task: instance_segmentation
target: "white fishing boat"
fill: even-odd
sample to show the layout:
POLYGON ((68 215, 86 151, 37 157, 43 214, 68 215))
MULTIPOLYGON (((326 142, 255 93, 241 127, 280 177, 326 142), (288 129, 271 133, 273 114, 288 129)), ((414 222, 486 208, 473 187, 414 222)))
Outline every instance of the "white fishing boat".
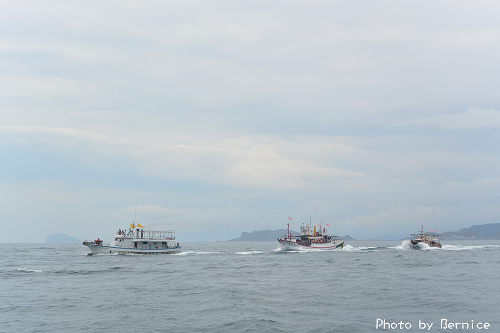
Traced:
POLYGON ((337 235, 329 235, 325 227, 322 228, 320 224, 318 230, 315 225, 313 229, 310 225, 304 225, 300 226, 301 234, 299 235, 294 235, 290 234, 290 228, 288 223, 288 234, 278 240, 281 246, 281 250, 285 251, 305 249, 330 250, 343 249, 344 245, 344 241, 337 235))
POLYGON ((170 230, 165 231, 145 229, 142 225, 133 223, 128 229, 123 230, 119 229, 110 245, 103 245, 103 241, 99 238, 93 241, 84 241, 83 244, 89 247, 91 251, 88 255, 99 254, 169 254, 181 252, 181 248, 175 239, 175 232, 170 230))

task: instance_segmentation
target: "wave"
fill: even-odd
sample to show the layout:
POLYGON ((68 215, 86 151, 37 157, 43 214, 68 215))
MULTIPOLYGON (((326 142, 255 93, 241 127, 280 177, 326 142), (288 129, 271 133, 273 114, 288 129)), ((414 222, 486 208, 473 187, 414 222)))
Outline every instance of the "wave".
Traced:
POLYGON ((363 252, 361 251, 372 252, 384 250, 389 248, 386 247, 374 246, 364 246, 354 247, 348 244, 346 245, 345 245, 343 250, 349 252, 363 252))
POLYGON ((411 244, 410 240, 403 240, 401 245, 399 245, 392 247, 388 247, 391 248, 399 250, 409 250, 413 248, 413 246, 411 244))
POLYGON ((500 248, 500 245, 442 245, 442 248, 432 247, 424 243, 420 243, 416 246, 411 245, 410 240, 403 240, 402 244, 394 247, 388 247, 393 249, 402 250, 410 250, 414 249, 427 251, 428 250, 439 250, 454 251, 473 250, 493 248, 500 248))
POLYGON ((430 250, 441 250, 440 248, 434 247, 430 247, 428 244, 424 243, 420 243, 415 246, 411 244, 410 240, 406 239, 408 240, 403 240, 401 245, 395 246, 389 248, 400 250, 421 250, 425 251, 430 250))
POLYGON ((183 256, 200 255, 205 255, 218 254, 222 254, 225 252, 213 251, 184 251, 186 252, 175 253, 170 255, 179 256, 183 256))
POLYGON ((47 270, 46 273, 55 275, 59 276, 70 275, 96 275, 115 272, 119 272, 118 271, 126 273, 130 269, 126 266, 111 266, 107 267, 101 266, 97 269, 86 269, 84 266, 80 269, 76 268, 70 269, 63 269, 47 270))
POLYGON ((180 256, 185 256, 204 255, 213 255, 228 254, 245 255, 249 255, 264 254, 265 252, 261 250, 250 250, 248 251, 239 251, 235 252, 219 251, 188 251, 177 253, 171 255, 180 256))
POLYGON ((464 245, 443 245, 442 249, 445 250, 455 251, 470 250, 484 249, 495 248, 500 248, 500 245, 472 245, 468 246, 464 245))
POLYGON ((18 273, 19 272, 28 273, 40 273, 44 271, 37 269, 30 269, 25 267, 23 268, 17 268, 18 273))
POLYGON ((236 252, 236 254, 241 255, 249 255, 262 254, 265 252, 261 251, 255 250, 254 251, 250 251, 236 252))
POLYGON ((415 246, 411 244, 410 240, 407 239, 402 241, 401 245, 399 245, 392 247, 388 247, 390 248, 400 250, 421 250, 425 251, 430 250, 441 250, 440 248, 434 247, 430 247, 428 244, 424 243, 420 243, 415 246))

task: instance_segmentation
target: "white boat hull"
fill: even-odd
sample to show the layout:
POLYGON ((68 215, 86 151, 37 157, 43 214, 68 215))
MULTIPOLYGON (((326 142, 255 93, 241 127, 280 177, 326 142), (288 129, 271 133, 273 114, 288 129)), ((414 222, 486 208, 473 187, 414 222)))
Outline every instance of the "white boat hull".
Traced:
POLYGON ((321 250, 343 250, 344 241, 339 242, 317 243, 313 243, 310 245, 304 245, 300 244, 293 240, 289 241, 290 240, 280 240, 281 250, 285 251, 304 250, 308 249, 321 250))
POLYGON ((118 247, 107 245, 87 244, 83 244, 88 246, 91 251, 88 255, 99 254, 173 254, 181 252, 181 247, 175 247, 163 249, 164 248, 158 249, 143 249, 123 247, 118 247))

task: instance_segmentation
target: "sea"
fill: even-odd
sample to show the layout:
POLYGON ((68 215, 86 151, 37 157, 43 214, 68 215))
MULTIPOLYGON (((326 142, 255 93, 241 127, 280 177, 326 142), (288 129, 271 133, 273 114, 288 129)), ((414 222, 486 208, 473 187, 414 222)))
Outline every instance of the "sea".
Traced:
POLYGON ((184 252, 173 255, 88 255, 88 248, 80 244, 0 244, 0 332, 288 332, 500 332, 500 241, 443 241, 443 249, 424 247, 416 249, 411 247, 408 241, 350 241, 343 250, 281 252, 278 242, 203 242, 181 243, 184 252))

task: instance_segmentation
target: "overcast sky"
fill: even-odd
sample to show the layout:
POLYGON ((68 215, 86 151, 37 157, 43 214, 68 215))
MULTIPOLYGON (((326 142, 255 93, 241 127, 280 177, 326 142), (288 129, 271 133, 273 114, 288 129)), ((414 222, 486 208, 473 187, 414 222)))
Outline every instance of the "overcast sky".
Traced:
POLYGON ((137 219, 141 224, 177 230, 178 241, 223 240, 238 237, 242 231, 285 228, 289 218, 294 231, 304 222, 331 224, 330 231, 363 239, 392 235, 402 237, 421 228, 451 231, 477 224, 500 222, 500 3, 496 1, 105 1, 3 1, 0 9, 0 242, 43 242, 49 234, 64 232, 81 240, 98 238, 110 241, 115 232, 137 219))

